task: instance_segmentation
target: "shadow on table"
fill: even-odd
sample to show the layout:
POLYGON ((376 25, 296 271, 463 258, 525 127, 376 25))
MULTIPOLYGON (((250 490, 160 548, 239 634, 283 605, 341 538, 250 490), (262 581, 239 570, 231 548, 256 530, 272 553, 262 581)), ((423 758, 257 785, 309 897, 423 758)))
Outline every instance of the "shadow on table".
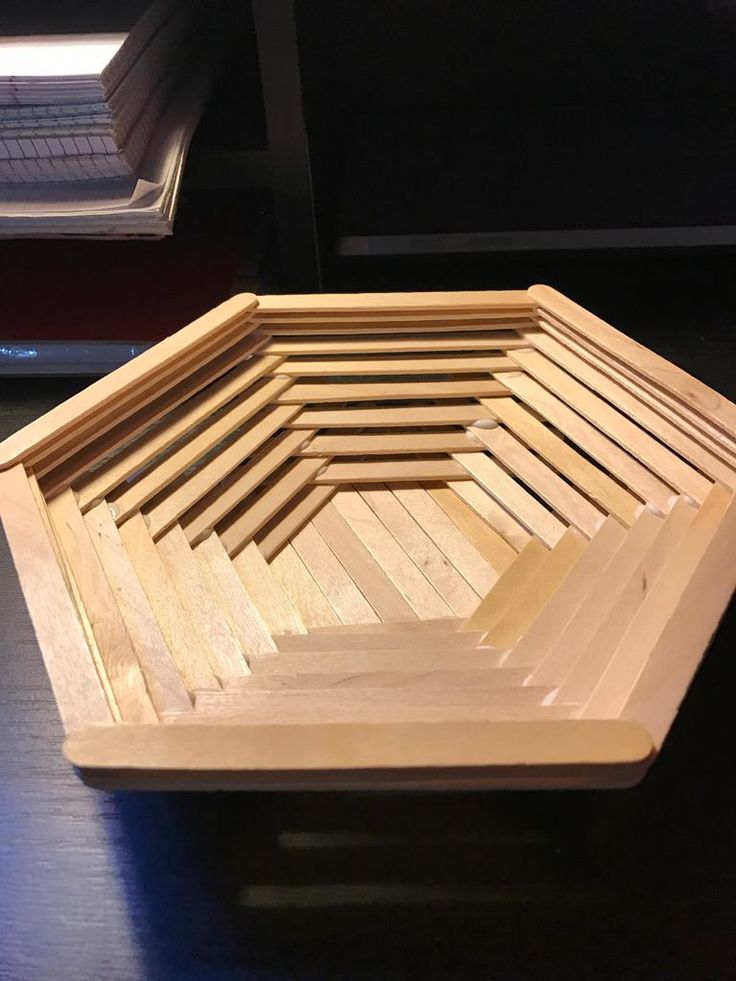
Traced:
POLYGON ((729 789, 731 754, 725 734, 731 727, 732 646, 736 619, 733 611, 721 629, 660 760, 640 787, 628 791, 549 793, 381 794, 290 793, 116 794, 110 826, 120 865, 127 867, 127 903, 147 976, 156 981, 198 979, 434 978, 545 979, 557 978, 718 979, 732 977, 736 892, 729 857, 734 855, 736 816, 729 789))

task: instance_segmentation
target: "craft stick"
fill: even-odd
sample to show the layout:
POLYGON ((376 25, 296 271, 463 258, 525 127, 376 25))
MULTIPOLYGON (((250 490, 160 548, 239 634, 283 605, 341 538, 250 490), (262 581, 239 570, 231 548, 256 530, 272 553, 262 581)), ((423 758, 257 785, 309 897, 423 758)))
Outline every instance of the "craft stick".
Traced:
POLYGON ((700 503, 707 495, 712 483, 623 415, 537 351, 515 351, 513 355, 514 360, 525 370, 543 384, 560 394, 567 404, 648 466, 653 472, 679 491, 687 494, 700 503))
POLYGON ((576 527, 588 538, 592 537, 605 516, 545 463, 528 450, 525 446, 503 427, 499 426, 489 430, 471 427, 469 431, 488 447, 492 454, 504 467, 518 478, 568 523, 576 527))
POLYGON ((449 616, 430 620, 422 620, 414 619, 402 621, 393 621, 351 626, 347 625, 321 627, 309 629, 309 634, 315 636, 328 636, 337 635, 344 637, 352 633, 379 633, 393 636, 394 634, 419 633, 445 636, 456 632, 464 621, 458 617, 449 616))
POLYGON ((310 522, 302 527, 292 540, 292 546, 343 623, 354 624, 378 622, 379 618, 312 523, 310 522))
POLYGON ((418 432, 413 431, 404 434, 374 433, 323 435, 317 435, 306 443, 300 451, 300 456, 366 456, 379 455, 466 452, 483 452, 484 446, 464 432, 446 431, 436 433, 418 432))
POLYGON ((264 352, 268 354, 290 356, 339 355, 385 353, 405 353, 431 351, 453 351, 464 352, 476 350, 500 351, 529 346, 529 338, 534 332, 534 328, 525 328, 525 336, 521 337, 516 331, 497 330, 488 338, 480 332, 474 331, 441 334, 435 333, 402 335, 398 333, 392 336, 367 334, 356 337, 339 337, 331 336, 324 338, 312 335, 306 340, 301 336, 277 336, 270 341, 264 352))
POLYGON ((133 723, 150 723, 158 720, 149 696, 134 646, 131 641, 114 595, 70 488, 48 501, 49 515, 61 548, 65 554, 93 633, 96 646, 122 720, 133 723))
POLYGON ((213 533, 195 547, 194 552, 208 576, 213 594, 221 605, 229 624, 247 659, 254 653, 262 653, 277 650, 271 634, 258 609, 233 566, 222 543, 217 534, 213 533))
POLYGON ((644 502, 654 504, 660 511, 665 512, 674 491, 589 422, 528 375, 508 373, 505 377, 505 384, 520 399, 550 423, 618 479, 644 502))
POLYGON ((585 601, 570 619, 561 633, 548 649, 541 661, 529 677, 529 683, 534 684, 540 683, 558 686, 567 678, 577 663, 585 654, 597 630, 613 608, 622 592, 651 547, 664 522, 644 507, 637 519, 627 532, 624 541, 605 566, 600 576, 587 596, 585 601))
POLYGON ((174 523, 156 542, 156 547, 182 604, 188 613, 208 639, 208 650, 212 672, 220 679, 234 677, 247 673, 248 669, 243 650, 230 626, 223 610, 211 588, 211 580, 193 552, 180 525, 174 523))
POLYGON ((333 336, 340 339, 350 337, 417 333, 425 335, 429 332, 435 333, 476 332, 480 334, 491 334, 497 331, 505 334, 512 330, 533 328, 537 323, 530 316, 500 310, 488 312, 466 313, 459 316, 451 317, 435 314, 392 314, 388 318, 378 315, 347 318, 343 316, 331 317, 295 316, 262 317, 255 321, 274 337, 289 336, 333 336))
MULTIPOLYGON (((205 496, 183 515, 181 523, 187 538, 191 543, 195 543, 207 534, 231 512, 269 476, 298 450, 303 440, 302 433, 293 431, 271 441, 226 480, 215 483, 205 496)), ((250 443, 259 440, 264 432, 269 434, 285 420, 278 409, 268 411, 261 424, 249 429, 250 443)), ((218 473, 231 461, 223 462, 223 457, 231 452, 228 448, 217 458, 220 462, 213 472, 218 473)), ((238 441, 239 450, 233 452, 233 458, 242 453, 242 444, 238 441)), ((153 509, 151 513, 154 529, 156 525, 153 509)))
MULTIPOLYGON (((619 625, 617 645, 607 664, 599 665, 598 677, 588 696, 582 715, 594 718, 604 711, 615 718, 622 712, 650 656, 676 612, 683 593, 687 591, 695 570, 706 555, 733 502, 733 495, 723 487, 715 485, 707 500, 697 512, 683 501, 679 512, 685 517, 667 538, 666 542, 644 567, 643 575, 647 576, 647 587, 635 612, 619 625)), ((703 615, 691 604, 690 613, 697 622, 703 615)), ((682 650, 684 645, 671 634, 676 650, 682 650)), ((724 564, 723 573, 733 579, 733 573, 724 564)), ((686 620, 679 621, 692 637, 693 627, 685 627, 686 620)))
POLYGON ((468 616, 477 605, 479 598, 476 593, 392 492, 384 484, 374 488, 356 485, 356 489, 400 545, 442 597, 453 612, 459 616, 468 616))
POLYGON ((535 348, 615 406, 681 456, 710 477, 732 488, 736 485, 736 471, 662 416, 596 368, 589 364, 549 334, 542 331, 530 334, 529 340, 535 348))
POLYGON ((335 507, 352 530, 414 611, 418 617, 425 619, 452 615, 451 609, 411 559, 378 517, 355 490, 342 488, 334 495, 333 502, 335 507))
POLYGON ((142 515, 136 514, 119 526, 120 536, 171 653, 183 682, 189 692, 206 689, 219 689, 219 684, 210 666, 208 639, 200 634, 197 624, 189 617, 182 604, 150 535, 142 515))
POLYGON ((705 419, 682 400, 670 395, 624 362, 614 357, 601 348, 592 344, 580 335, 570 331, 569 327, 547 313, 542 323, 545 331, 653 409, 731 467, 736 466, 736 441, 726 431, 705 419))
POLYGON ((101 502, 86 512, 84 520, 106 576, 115 595, 117 604, 138 658, 154 708, 159 715, 191 711, 192 703, 148 599, 124 546, 116 525, 105 502, 101 502))
POLYGON ((359 317, 369 313, 382 317, 396 311, 427 312, 434 314, 462 311, 489 311, 501 309, 528 310, 534 306, 526 290, 506 290, 499 291, 391 292, 379 293, 292 295, 266 295, 258 297, 258 317, 292 315, 319 317, 331 314, 353 314, 359 317))
POLYGON ((89 726, 108 724, 114 720, 100 676, 97 671, 73 602, 68 591, 45 525, 31 491, 28 479, 22 466, 18 465, 0 474, 0 512, 5 533, 30 616, 64 727, 67 732, 89 726))
POLYGON ((292 498, 288 509, 283 509, 255 535, 258 548, 268 562, 311 517, 329 501, 335 491, 335 487, 330 485, 306 487, 292 498))
POLYGON ((486 406, 502 423, 556 470, 578 487, 593 501, 628 527, 634 521, 640 505, 639 501, 605 472, 591 463, 549 428, 537 420, 525 406, 513 398, 489 401, 486 406))
POLYGON ((280 473, 254 500, 248 499, 242 508, 229 517, 220 531, 220 537, 228 555, 233 555, 252 539, 256 532, 260 529, 293 499, 294 495, 306 485, 314 480, 317 474, 325 464, 326 459, 298 459, 280 473))
POLYGON ((474 510, 477 515, 500 535, 518 552, 522 549, 531 536, 528 530, 499 505, 497 501, 488 494, 477 483, 470 481, 449 481, 447 485, 452 491, 474 510))
MULTIPOLYGON (((442 508, 468 540, 488 562, 499 575, 515 560, 517 553, 508 543, 476 514, 449 486, 439 487, 429 486, 428 493, 442 508)), ((472 487, 478 487, 473 482, 472 487)))
POLYGON ((528 666, 529 671, 539 663, 547 649, 553 644, 572 617, 586 600, 616 550, 622 543, 625 537, 625 529, 612 517, 607 517, 581 556, 533 622, 509 652, 503 662, 504 666, 528 666))
POLYGON ((258 609, 269 631, 274 635, 306 634, 307 630, 296 609, 277 581, 271 569, 255 543, 251 542, 231 560, 248 593, 258 609))
MULTIPOLYGON (((119 522, 140 508, 155 495, 168 488, 196 462, 239 428, 244 427, 243 432, 223 450, 180 485, 174 484, 167 497, 177 497, 162 512, 169 524, 177 519, 197 498, 196 494, 201 490, 200 497, 213 485, 201 487, 210 478, 214 484, 226 475, 289 417, 289 410, 277 411, 269 407, 261 411, 285 382, 274 379, 214 419, 210 425, 148 469, 133 483, 111 497, 119 522)), ((159 531, 163 531, 167 524, 157 516, 156 524, 159 531)))
POLYGON ((588 540, 573 528, 568 528, 556 546, 548 552, 536 570, 516 593, 502 615, 484 636, 484 643, 502 649, 509 649, 522 637, 580 559, 588 544, 588 540))
POLYGON ((482 396, 486 398, 509 394, 506 388, 499 382, 490 377, 476 380, 426 381, 409 382, 401 381, 379 381, 364 383, 352 382, 294 383, 274 399, 275 404, 290 405, 300 405, 339 402, 415 399, 453 399, 482 396))
POLYGON ((586 653, 574 666, 562 683, 554 700, 561 703, 584 703, 590 696, 609 663, 623 632, 637 617, 638 609, 668 562, 673 549, 687 531, 695 516, 696 510, 686 498, 679 498, 665 519, 663 525, 649 550, 619 595, 615 603, 596 632, 586 653))
POLYGON ((340 673, 306 671, 291 675, 251 675, 244 679, 237 679, 226 686, 226 690, 238 691, 244 689, 266 691, 292 690, 313 691, 336 689, 343 690, 411 689, 415 690, 461 688, 473 688, 480 692, 490 689, 507 689, 519 687, 525 676, 524 669, 491 668, 487 669, 420 671, 373 671, 340 673))
MULTIPOLYGON (((419 624, 416 614, 332 503, 327 502, 312 518, 313 524, 381 619, 387 621, 407 621, 412 624, 419 624)), ((345 631, 341 628, 339 642, 344 643, 345 631)))
POLYGON ((570 713, 561 707, 548 708, 540 704, 549 693, 548 687, 476 690, 457 687, 441 691, 432 688, 420 689, 358 689, 310 691, 304 692, 285 690, 270 692, 248 691, 224 691, 214 695, 204 693, 197 697, 194 721, 239 717, 252 723, 293 724, 318 724, 347 722, 440 721, 455 719, 497 719, 563 717, 570 713))
POLYGON ((356 428, 463 425, 471 425, 476 419, 491 418, 491 413, 476 402, 468 405, 452 406, 413 406, 390 408, 341 409, 323 408, 303 410, 288 423, 288 427, 297 429, 340 428, 356 428))
POLYGON ((446 649, 449 658, 453 652, 475 650, 481 643, 484 631, 466 632, 441 627, 441 621, 416 621, 422 623, 434 623, 433 632, 401 629, 380 630, 370 630, 377 624, 361 623, 352 625, 352 629, 348 631, 333 628, 330 633, 324 630, 300 635, 284 636, 276 638, 279 651, 289 653, 340 650, 345 651, 362 650, 370 660, 369 651, 426 649, 428 645, 446 649))
POLYGON ((314 477, 315 484, 339 484, 366 483, 433 481, 470 479, 470 475, 463 466, 447 458, 435 460, 419 459, 415 458, 403 459, 394 459, 339 463, 330 463, 314 477))
POLYGON ((99 420, 104 409, 117 407, 131 394, 149 390, 146 386, 148 379, 158 379, 165 373, 170 380, 169 388, 179 380, 178 367, 197 347, 235 327, 244 334, 250 332, 256 325, 249 323, 249 316, 257 301, 251 293, 233 297, 176 333, 66 401, 8 438, 0 447, 0 470, 10 466, 21 458, 37 460, 48 447, 56 447, 70 438, 76 441, 75 434, 83 430, 90 419, 99 420))
POLYGON ((359 674, 364 671, 387 672, 391 671, 422 672, 428 673, 440 670, 487 670, 499 667, 501 657, 500 653, 483 650, 449 650, 443 646, 437 648, 425 646, 425 649, 411 648, 402 648, 355 650, 331 650, 285 653, 274 656, 261 656, 252 658, 251 668, 254 676, 287 676, 306 671, 359 674))
MULTIPOLYGON (((80 507, 83 511, 93 503, 107 495, 124 481, 165 451, 185 434, 205 420, 279 364, 280 358, 261 357, 233 370, 212 386, 194 397, 178 395, 177 404, 164 407, 159 403, 173 401, 164 396, 157 404, 156 416, 164 417, 155 429, 145 431, 139 438, 94 471, 85 475, 74 483, 80 507)), ((135 425, 128 430, 128 438, 139 427, 135 425)), ((210 365, 201 370, 206 372, 210 365)), ((149 424, 157 420, 150 419, 149 424)))
POLYGON ((299 613, 302 620, 308 628, 340 624, 339 618, 291 545, 287 544, 271 558, 269 563, 272 573, 299 613))
POLYGON ((457 526, 424 488, 413 484, 407 485, 391 484, 390 488, 408 512, 412 515, 447 558, 480 597, 484 595, 498 577, 498 572, 467 539, 457 526))
POLYGON ((512 602, 515 595, 523 585, 541 566, 548 552, 544 544, 533 536, 526 544, 513 564, 509 566, 483 598, 477 608, 461 627, 462 631, 490 630, 501 619, 512 602))
POLYGON ((565 526, 518 482, 486 454, 453 454, 453 459, 462 464, 482 487, 519 521, 546 544, 551 547, 555 545, 564 532, 565 526))
POLYGON ((372 359, 314 360, 299 359, 292 357, 285 361, 279 369, 279 373, 296 378, 315 376, 330 377, 352 375, 405 375, 426 374, 435 375, 448 372, 457 374, 501 372, 505 370, 518 370, 516 363, 507 357, 481 354, 450 357, 419 357, 397 358, 376 357, 372 359))
POLYGON ((641 375, 697 411, 716 425, 723 428, 732 435, 736 434, 736 406, 687 373, 636 342, 549 287, 538 285, 530 288, 528 292, 532 300, 570 325, 578 332, 606 351, 634 366, 641 375))

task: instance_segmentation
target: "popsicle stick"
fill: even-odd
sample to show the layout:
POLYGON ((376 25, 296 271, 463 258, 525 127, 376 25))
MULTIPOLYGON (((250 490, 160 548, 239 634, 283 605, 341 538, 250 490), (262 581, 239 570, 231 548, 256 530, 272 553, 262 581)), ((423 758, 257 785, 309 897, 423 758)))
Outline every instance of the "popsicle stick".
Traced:
POLYGON ((555 470, 566 477, 593 501, 628 527, 633 523, 640 505, 640 501, 605 472, 591 463, 534 416, 524 405, 511 398, 490 401, 485 405, 505 426, 522 440, 555 470))
POLYGON ((182 604, 151 537, 142 515, 136 514, 119 526, 119 534, 145 593, 183 681, 188 691, 220 688, 210 665, 210 655, 208 638, 201 635, 197 625, 188 615, 182 604))
MULTIPOLYGON (((332 503, 327 503, 312 518, 313 524, 381 619, 385 621, 408 621, 414 624, 423 623, 416 619, 416 614, 332 503)), ((340 630, 340 643, 344 643, 345 631, 340 630)))
MULTIPOLYGON (((238 400, 227 410, 214 418, 208 426, 144 472, 134 483, 111 497, 111 502, 115 505, 120 521, 139 509, 153 496, 169 486, 201 457, 208 453, 227 437, 259 412, 287 382, 277 379, 268 380, 254 392, 246 397, 238 400)), ((242 437, 244 455, 252 449, 247 430, 242 437)), ((260 416, 254 426, 264 418, 260 416)))
POLYGON ((306 634, 307 629, 293 605, 277 581, 271 569, 255 543, 251 542, 231 560, 248 593, 258 609, 267 627, 272 634, 306 634))
MULTIPOLYGON (((297 451, 303 440, 303 434, 294 430, 268 443, 265 447, 223 482, 219 482, 183 516, 181 524, 189 543, 195 543, 207 534, 284 462, 297 451)), ((282 420, 278 418, 278 410, 271 410, 262 422, 266 432, 270 432, 282 420)), ((260 438, 255 428, 249 432, 252 439, 260 438)), ((227 449, 221 456, 228 454, 227 449)))
MULTIPOLYGON (((675 613, 699 563, 707 553, 709 546, 726 516, 734 496, 723 487, 716 485, 704 504, 697 512, 683 500, 677 509, 682 519, 675 527, 675 508, 669 517, 671 528, 669 535, 664 529, 659 536, 667 539, 660 544, 659 537, 648 561, 643 565, 637 609, 618 625, 615 648, 606 660, 599 658, 598 675, 586 690, 587 702, 581 714, 586 717, 596 717, 605 712, 617 717, 621 714, 640 675, 645 668, 651 653, 675 613), (646 576, 646 590, 643 582, 646 576)), ((691 616, 698 617, 696 608, 690 606, 691 616)), ((575 683, 576 677, 571 675, 570 688, 575 683)))
POLYGON ((463 466, 446 457, 439 460, 411 459, 370 460, 366 461, 342 463, 331 463, 315 476, 314 483, 319 484, 382 483, 388 481, 406 481, 410 482, 470 479, 470 475, 463 466))
POLYGON ((487 373, 506 370, 518 370, 516 363, 507 357, 481 354, 450 357, 430 357, 426 358, 410 357, 405 359, 378 357, 372 359, 312 360, 290 358, 279 368, 279 373, 297 378, 313 376, 370 375, 401 375, 455 373, 487 373))
MULTIPOLYGON (((499 575, 515 560, 517 553, 506 541, 487 524, 448 486, 427 488, 430 496, 438 503, 469 541, 488 562, 499 575)), ((478 488, 473 482, 472 486, 478 488)))
MULTIPOLYGON (((74 484, 80 508, 84 511, 93 503, 107 495, 129 477, 144 467, 184 435, 243 392, 256 381, 279 365, 282 359, 275 357, 260 357, 240 365, 203 392, 196 393, 219 375, 212 371, 212 363, 205 365, 183 390, 175 389, 175 397, 168 393, 155 403, 155 411, 142 410, 141 419, 126 420, 118 434, 121 441, 145 426, 160 420, 155 429, 146 429, 136 440, 93 471, 82 475, 74 484)), ((260 337, 255 345, 238 346, 237 361, 247 357, 266 340, 260 337)), ((229 367, 234 355, 227 351, 228 358, 218 366, 220 371, 229 367)), ((102 451, 96 459, 105 455, 102 451)))
POLYGON ((113 723, 113 716, 101 678, 97 670, 81 624, 58 562, 45 524, 31 490, 28 478, 22 466, 18 465, 0 474, 0 512, 5 533, 22 587, 26 603, 65 730, 69 732, 88 726, 113 723))
POLYGON ((561 707, 548 708, 541 705, 550 690, 542 687, 475 691, 471 689, 458 687, 440 691, 433 688, 421 689, 357 689, 310 691, 305 692, 284 690, 268 692, 250 691, 224 691, 214 695, 203 693, 197 697, 194 722, 210 721, 214 718, 230 719, 237 717, 252 724, 318 724, 348 722, 435 721, 454 719, 500 719, 554 717, 565 717, 569 712, 561 707))
MULTIPOLYGON (((249 322, 250 313, 257 303, 254 294, 242 294, 230 299, 135 359, 66 401, 4 441, 0 454, 0 468, 9 467, 23 456, 28 462, 40 460, 49 447, 71 446, 70 453, 78 448, 81 435, 87 433, 90 419, 98 427, 96 436, 107 422, 106 410, 120 411, 132 392, 139 399, 137 408, 152 389, 151 382, 157 384, 164 374, 170 380, 165 385, 170 388, 180 379, 182 365, 190 365, 192 356, 214 341, 221 344, 223 338, 236 330, 244 336, 255 328, 255 322, 249 322), (104 413, 105 423, 100 422, 104 413)), ((120 420, 121 412, 112 416, 109 427, 120 420)), ((60 463, 57 456, 53 465, 60 463)), ((159 386, 156 395, 162 394, 159 386)))
POLYGON ((736 471, 662 416, 603 373, 585 361, 545 331, 530 334, 529 340, 535 348, 597 393, 655 436, 663 443, 710 477, 732 488, 736 483, 736 471))
POLYGON ((616 550, 622 543, 625 537, 625 528, 610 516, 604 522, 574 566, 549 599, 537 617, 509 652, 504 661, 504 666, 529 666, 529 670, 539 663, 547 650, 557 639, 567 624, 584 602, 616 550))
POLYGON ((555 700, 562 704, 568 702, 586 702, 606 669, 620 640, 628 625, 637 619, 637 613, 639 608, 669 560, 672 550, 691 524, 697 511, 686 498, 679 498, 665 519, 663 525, 649 550, 622 591, 605 619, 598 628, 585 655, 577 662, 561 685, 555 700))
POLYGON ((335 487, 331 485, 307 487, 292 498, 288 509, 284 509, 255 535, 258 548, 268 562, 311 517, 329 501, 335 491, 335 487))
POLYGON ((464 352, 477 350, 490 351, 500 351, 529 346, 534 329, 528 328, 523 338, 515 331, 496 330, 491 336, 485 336, 482 332, 472 331, 449 333, 427 332, 423 334, 365 335, 354 337, 329 337, 309 336, 307 340, 302 336, 278 336, 269 341, 264 353, 276 355, 295 356, 370 354, 455 351, 464 352))
POLYGON ((455 399, 469 397, 489 397, 509 394, 501 383, 490 378, 466 381, 419 381, 415 382, 391 381, 379 381, 367 383, 352 382, 294 383, 274 399, 275 404, 290 405, 299 405, 341 402, 413 399, 455 399))
POLYGON ((343 318, 306 318, 301 317, 283 318, 259 318, 257 322, 275 337, 299 335, 334 336, 338 338, 380 334, 392 336, 396 333, 419 333, 425 336, 429 331, 438 333, 476 331, 480 334, 536 327, 536 322, 529 317, 499 310, 497 313, 465 313, 460 316, 447 318, 440 315, 404 316, 393 314, 386 318, 378 316, 347 319, 343 318))
POLYGON ((233 555, 253 538, 256 532, 278 513, 307 483, 311 483, 327 461, 319 459, 300 459, 291 464, 259 493, 254 501, 246 500, 244 507, 229 517, 226 524, 220 529, 220 537, 229 555, 233 555))
POLYGON ((528 292, 533 301, 558 318, 587 341, 632 366, 642 378, 650 380, 661 390, 669 393, 684 404, 698 411, 703 417, 732 434, 736 433, 736 406, 693 377, 585 310, 550 287, 535 284, 528 292))
POLYGON ((548 549, 539 539, 532 537, 526 544, 513 564, 509 566, 483 598, 478 607, 459 629, 463 631, 488 631, 502 618, 516 594, 541 565, 548 553, 548 549))
POLYGON ((379 618, 312 523, 310 521, 292 538, 292 546, 343 623, 352 624, 378 622, 379 618))
POLYGON ((604 517, 602 513, 544 462, 532 453, 510 433, 499 425, 491 430, 471 427, 470 432, 489 448, 492 455, 503 464, 506 469, 515 475, 540 498, 548 504, 569 524, 573 525, 589 538, 593 536, 604 517))
POLYGON ((484 446, 463 432, 453 431, 445 431, 437 433, 409 432, 405 434, 377 433, 318 435, 311 439, 300 451, 301 456, 354 456, 464 452, 483 452, 484 446))
POLYGON ((192 703, 147 597, 126 550, 117 527, 105 502, 100 502, 85 513, 84 520, 117 602, 120 612, 137 655, 153 705, 159 714, 191 711, 192 703))
POLYGON ((287 544, 270 559, 269 565, 276 580, 289 598, 307 627, 334 625, 341 624, 339 618, 291 545, 287 544))
POLYGON ((351 626, 347 625, 341 625, 337 627, 325 627, 313 628, 309 630, 309 635, 322 636, 338 635, 344 637, 352 633, 379 633, 390 636, 409 633, 440 635, 444 636, 457 632, 464 619, 457 617, 449 616, 432 620, 422 620, 414 619, 403 621, 393 621, 351 626))
POLYGON ((571 571, 584 553, 588 543, 586 538, 573 528, 568 528, 555 547, 547 553, 535 571, 513 597, 502 615, 490 628, 484 637, 483 643, 507 650, 521 638, 571 571))
POLYGON ((517 552, 523 548, 531 536, 528 530, 506 511, 476 483, 471 481, 450 481, 447 485, 452 491, 474 510, 479 517, 502 536, 517 552))
POLYGON ((423 426, 470 425, 478 419, 491 418, 491 413, 484 407, 475 402, 467 405, 451 406, 444 405, 432 406, 383 407, 359 409, 320 408, 303 410, 288 423, 288 427, 296 429, 341 428, 383 428, 423 426))
POLYGON ((488 669, 421 671, 373 671, 340 673, 306 671, 291 675, 251 675, 226 686, 226 690, 236 691, 244 689, 266 691, 292 690, 313 691, 336 689, 341 691, 349 690, 410 688, 419 691, 428 689, 471 688, 481 691, 492 689, 508 689, 518 687, 524 679, 525 670, 493 668, 488 669))
POLYGON ((471 291, 382 292, 351 294, 316 294, 309 296, 294 294, 263 295, 258 298, 258 317, 262 319, 292 316, 319 321, 335 315, 359 319, 375 316, 382 320, 392 313, 432 315, 444 320, 449 315, 476 311, 483 315, 498 310, 530 311, 534 306, 526 290, 471 291))
MULTIPOLYGON (((351 630, 333 629, 330 633, 323 630, 306 634, 275 638, 280 652, 294 653, 314 651, 318 652, 360 650, 366 652, 375 651, 426 649, 428 645, 446 650, 449 658, 454 652, 474 650, 481 644, 483 631, 463 632, 438 626, 441 621, 434 621, 433 632, 413 630, 370 630, 375 624, 355 624, 351 630)), ((431 621, 417 621, 425 624, 431 621)))
POLYGON ((452 615, 452 610, 418 568, 375 513, 355 490, 341 488, 334 496, 333 501, 335 507, 352 530, 420 619, 426 619, 452 615))
POLYGON ((526 371, 545 385, 561 395, 570 406, 648 466, 651 470, 680 492, 688 494, 697 502, 702 502, 710 490, 712 483, 623 415, 537 351, 515 351, 513 355, 514 360, 526 371))
POLYGON ((361 673, 365 670, 379 672, 400 671, 429 673, 440 670, 484 670, 498 667, 501 659, 500 653, 483 650, 449 650, 444 647, 425 647, 424 649, 410 648, 392 648, 388 650, 333 650, 284 653, 274 656, 261 656, 250 659, 253 676, 287 676, 306 671, 341 673, 361 673))
MULTIPOLYGON (((637 637, 637 646, 647 650, 646 663, 639 669, 641 663, 636 656, 636 646, 627 652, 621 645, 615 661, 611 662, 611 679, 627 676, 621 690, 626 696, 620 714, 623 719, 639 719, 651 734, 654 744, 659 747, 667 733, 682 699, 712 636, 713 626, 721 618, 736 585, 736 568, 733 561, 733 542, 736 535, 736 505, 732 496, 720 521, 715 508, 710 509, 710 497, 703 507, 708 508, 707 529, 705 516, 697 527, 694 522, 657 587, 657 596, 650 594, 651 616, 647 624, 647 636, 637 637), (621 653, 627 657, 627 664, 617 663, 621 653), (691 563, 695 557, 696 564, 694 572, 691 563)), ((716 487, 713 492, 721 496, 721 489, 716 487)))
MULTIPOLYGON (((683 399, 672 396, 636 369, 591 342, 546 312, 543 329, 585 360, 665 418, 699 444, 732 467, 736 467, 736 435, 710 421, 706 420, 683 399)), ((714 391, 711 398, 716 406, 726 401, 714 391)))
POLYGON ((413 485, 401 485, 391 484, 390 488, 401 503, 479 596, 484 595, 498 577, 498 573, 470 542, 443 510, 430 496, 424 488, 413 485))
POLYGON ((156 542, 157 551, 161 557, 182 604, 201 631, 206 634, 209 642, 210 665, 215 675, 220 679, 238 676, 247 673, 248 669, 244 653, 211 589, 211 580, 194 554, 180 525, 174 523, 156 542))
POLYGON ((383 485, 373 488, 356 485, 356 489, 389 531, 434 587, 453 612, 459 616, 468 616, 477 605, 479 597, 418 523, 388 488, 383 485))
POLYGON ((565 680, 581 658, 585 656, 597 631, 615 605, 642 561, 646 556, 663 524, 663 520, 644 507, 637 519, 628 531, 623 542, 606 565, 581 606, 570 619, 561 633, 548 649, 542 660, 530 675, 528 683, 535 684, 540 683, 558 686, 565 680))
POLYGON ((667 485, 580 415, 528 375, 508 373, 505 377, 505 382, 515 395, 549 422, 607 470, 642 500, 653 504, 662 512, 666 511, 673 492, 667 485))
POLYGON ((520 522, 550 547, 555 545, 564 532, 565 526, 556 516, 549 511, 520 484, 517 479, 510 475, 486 454, 454 454, 452 458, 464 466, 480 485, 520 522))
POLYGON ((270 632, 259 611, 232 564, 222 543, 216 533, 212 533, 195 547, 194 552, 210 580, 211 591, 221 605, 230 626, 247 659, 254 653, 262 653, 277 650, 270 632))
POLYGON ((66 556, 92 629, 98 651, 122 720, 133 723, 150 723, 158 720, 149 696, 139 662, 109 584, 71 489, 67 489, 48 502, 48 510, 58 541, 66 556))

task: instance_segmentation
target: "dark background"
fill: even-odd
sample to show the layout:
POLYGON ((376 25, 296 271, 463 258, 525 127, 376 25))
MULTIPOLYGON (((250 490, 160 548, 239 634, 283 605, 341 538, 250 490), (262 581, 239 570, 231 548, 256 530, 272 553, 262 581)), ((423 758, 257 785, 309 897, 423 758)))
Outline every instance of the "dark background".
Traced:
MULTIPOLYGON (((0 977, 3 981, 400 979, 733 981, 736 977, 736 814, 733 791, 734 614, 727 614, 658 760, 641 786, 628 791, 458 794, 104 794, 84 788, 60 755, 61 727, 3 539, 0 543, 0 977)), ((297 4, 301 65, 326 288, 336 290, 515 288, 546 281, 734 399, 733 250, 669 249, 340 259, 335 253, 340 235, 366 233, 735 223, 733 167, 736 6, 727 2, 479 2, 314 0, 297 4)), ((85 336, 162 336, 227 295, 237 274, 262 291, 291 288, 280 267, 269 189, 208 188, 193 180, 185 189, 174 239, 161 243, 1 243, 0 339, 18 337, 28 323, 71 339, 84 323, 85 336)), ((240 53, 228 66, 200 128, 192 151, 259 149, 266 143, 253 31, 246 23, 240 53)), ((127 3, 6 1, 0 12, 0 31, 72 29, 122 24, 127 3)), ((86 380, 0 380, 0 438, 86 385, 86 380)))

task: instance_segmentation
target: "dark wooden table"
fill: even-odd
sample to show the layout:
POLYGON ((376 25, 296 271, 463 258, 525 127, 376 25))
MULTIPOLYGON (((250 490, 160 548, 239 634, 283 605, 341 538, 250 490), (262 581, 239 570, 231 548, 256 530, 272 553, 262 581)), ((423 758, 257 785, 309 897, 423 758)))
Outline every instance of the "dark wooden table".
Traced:
MULTIPOLYGON (((0 975, 1 981, 178 981, 218 979, 514 979, 674 979, 729 981, 736 977, 734 954, 736 809, 733 796, 734 613, 727 614, 657 764, 640 787, 627 791, 550 793, 386 794, 106 794, 85 789, 59 753, 62 734, 38 650, 3 540, 0 544, 0 975)), ((729 305, 696 303, 700 281, 675 280, 671 294, 638 306, 639 317, 617 317, 622 326, 733 398, 735 333, 729 305)), ((0 436, 14 430, 80 387, 83 382, 1 381, 0 436)), ((630 293, 616 301, 618 282, 576 294, 612 317, 637 301, 630 293)))

